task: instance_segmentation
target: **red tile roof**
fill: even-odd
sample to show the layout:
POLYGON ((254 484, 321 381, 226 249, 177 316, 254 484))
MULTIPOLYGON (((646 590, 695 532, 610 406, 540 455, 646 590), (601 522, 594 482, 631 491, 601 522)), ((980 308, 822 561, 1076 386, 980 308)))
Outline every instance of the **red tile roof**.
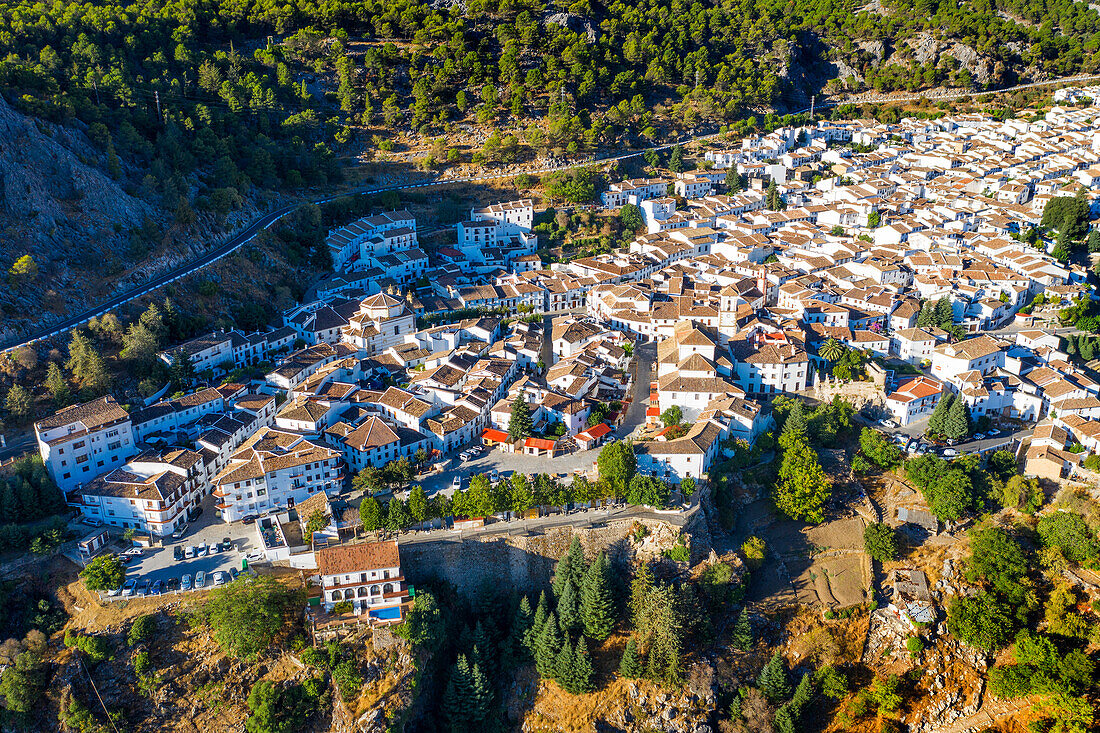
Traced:
POLYGON ((482 438, 491 441, 500 443, 509 442, 509 438, 508 433, 500 430, 490 428, 483 431, 482 438))
POLYGON ((526 438, 524 445, 526 447, 532 447, 541 450, 554 450, 555 446, 555 441, 541 438, 526 438))

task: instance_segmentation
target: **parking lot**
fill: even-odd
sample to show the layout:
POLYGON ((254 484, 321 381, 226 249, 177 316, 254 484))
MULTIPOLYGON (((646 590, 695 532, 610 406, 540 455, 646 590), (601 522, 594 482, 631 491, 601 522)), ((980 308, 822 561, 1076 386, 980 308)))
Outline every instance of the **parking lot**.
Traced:
POLYGON ((186 574, 192 575, 192 584, 198 572, 203 571, 206 576, 205 589, 214 588, 213 573, 218 571, 227 572, 232 568, 242 570, 242 562, 250 552, 259 550, 255 524, 246 525, 239 522, 228 524, 217 518, 213 508, 213 497, 208 497, 203 503, 203 514, 188 526, 184 536, 178 540, 168 537, 164 537, 162 546, 143 549, 142 554, 127 564, 126 580, 147 581, 150 587, 157 579, 165 583, 171 578, 180 579, 186 574), (178 546, 184 549, 204 543, 210 548, 205 556, 175 560, 174 548, 178 546), (227 537, 233 548, 219 553, 213 548, 227 537))

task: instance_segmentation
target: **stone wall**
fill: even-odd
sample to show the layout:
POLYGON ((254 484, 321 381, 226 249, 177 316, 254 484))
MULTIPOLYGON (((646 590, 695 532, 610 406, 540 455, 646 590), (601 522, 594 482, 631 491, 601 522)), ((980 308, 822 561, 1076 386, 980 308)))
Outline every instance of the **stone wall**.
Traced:
POLYGON ((626 565, 632 561, 636 551, 631 536, 635 524, 644 524, 649 531, 645 545, 651 552, 654 545, 652 538, 660 538, 660 545, 671 546, 680 530, 669 523, 646 519, 612 520, 600 526, 579 528, 557 527, 539 533, 448 539, 402 544, 400 550, 403 575, 414 584, 439 580, 451 583, 463 594, 472 596, 487 587, 502 591, 537 592, 548 587, 556 562, 567 550, 574 536, 578 538, 589 561, 603 549, 613 564, 626 565))

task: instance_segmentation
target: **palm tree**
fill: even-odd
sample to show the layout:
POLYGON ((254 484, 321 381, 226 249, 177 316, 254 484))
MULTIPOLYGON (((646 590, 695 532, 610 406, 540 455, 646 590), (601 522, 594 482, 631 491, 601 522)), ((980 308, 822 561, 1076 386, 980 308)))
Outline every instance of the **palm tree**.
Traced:
POLYGON ((830 363, 835 363, 843 356, 845 349, 844 345, 834 338, 830 338, 820 346, 818 350, 819 355, 826 361, 830 363))

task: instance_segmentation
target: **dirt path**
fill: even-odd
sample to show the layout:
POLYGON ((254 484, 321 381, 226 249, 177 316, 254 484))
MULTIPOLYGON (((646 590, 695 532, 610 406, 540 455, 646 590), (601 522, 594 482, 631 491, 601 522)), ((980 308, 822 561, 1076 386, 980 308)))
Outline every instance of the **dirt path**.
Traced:
POLYGON ((946 727, 933 729, 933 733, 966 733, 995 725, 1000 721, 1011 716, 1029 709, 1031 705, 1031 701, 1027 699, 1000 701, 990 701, 988 697, 983 701, 983 706, 975 713, 967 717, 958 720, 946 727))

